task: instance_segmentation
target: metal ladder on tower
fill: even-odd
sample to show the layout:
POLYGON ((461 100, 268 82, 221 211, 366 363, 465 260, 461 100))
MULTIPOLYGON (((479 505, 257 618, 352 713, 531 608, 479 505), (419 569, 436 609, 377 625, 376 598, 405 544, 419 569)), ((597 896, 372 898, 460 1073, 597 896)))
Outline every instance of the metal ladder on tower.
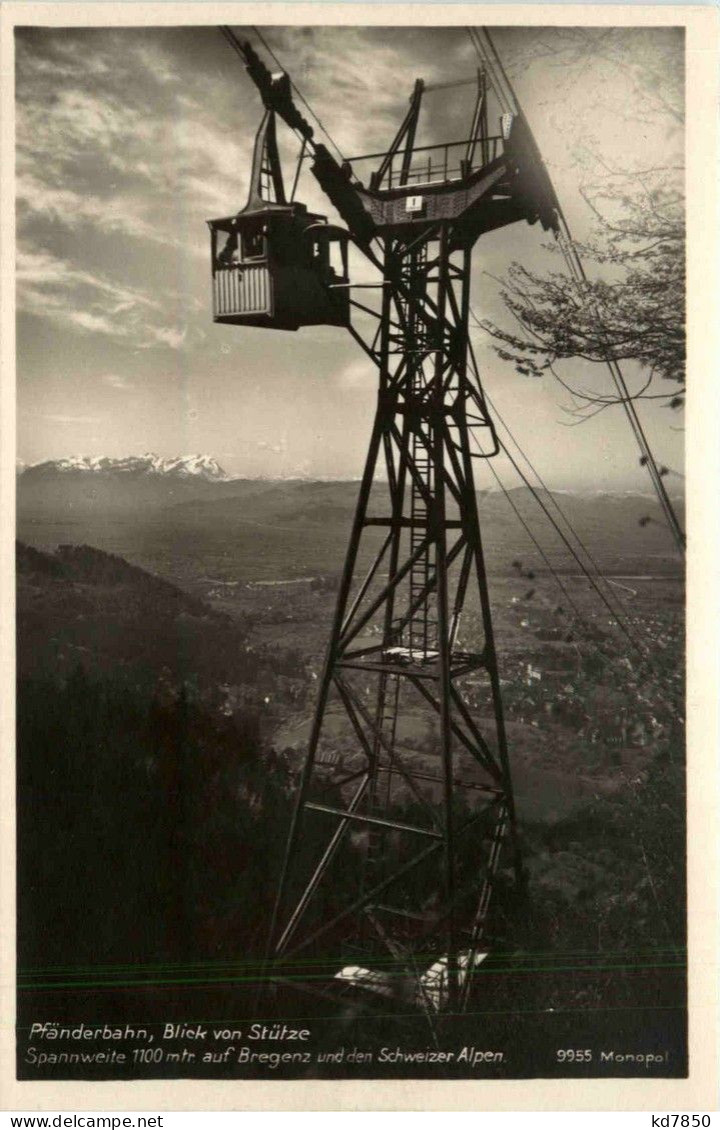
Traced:
MULTIPOLYGON (((409 584, 410 618, 408 628, 408 640, 411 662, 425 662, 437 649, 437 619, 431 581, 435 566, 435 546, 429 543, 410 569, 409 584)), ((410 553, 415 555, 427 537, 429 512, 426 497, 417 481, 413 480, 411 488, 411 504, 410 553)), ((430 497, 432 493, 433 470, 428 446, 429 437, 414 434, 412 440, 412 457, 417 475, 430 497)))
MULTIPOLYGON (((421 278, 422 292, 414 296, 415 307, 406 311, 412 327, 412 352, 407 361, 410 370, 409 393, 416 422, 411 437, 410 456, 415 471, 411 476, 410 497, 410 554, 417 553, 428 532, 428 500, 432 498, 434 484, 431 451, 432 437, 422 411, 422 403, 428 392, 423 366, 424 357, 431 352, 427 325, 420 312, 427 284, 427 243, 416 257, 416 263, 412 270, 415 279, 421 278)), ((408 641, 410 662, 423 662, 437 650, 437 618, 434 595, 429 585, 435 569, 435 546, 428 545, 411 567, 409 578, 409 608, 408 641)))

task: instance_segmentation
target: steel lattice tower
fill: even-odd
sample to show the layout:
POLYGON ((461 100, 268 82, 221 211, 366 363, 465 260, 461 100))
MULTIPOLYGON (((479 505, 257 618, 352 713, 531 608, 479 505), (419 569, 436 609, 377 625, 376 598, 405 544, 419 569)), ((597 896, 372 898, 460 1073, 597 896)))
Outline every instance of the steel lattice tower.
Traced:
POLYGON ((267 974, 271 982, 301 984, 324 995, 367 989, 427 1009, 463 1009, 486 936, 489 904, 502 869, 522 888, 522 872, 491 609, 474 479, 471 439, 480 437, 485 458, 500 450, 474 364, 469 365, 470 273, 473 246, 484 233, 523 220, 556 230, 558 205, 522 111, 502 114, 500 134, 488 128, 489 70, 473 78, 477 91, 470 135, 462 141, 417 147, 416 132, 425 85, 418 79, 398 134, 366 186, 356 178, 351 161, 339 166, 294 106, 288 76, 272 76, 250 46, 229 35, 262 95, 267 112, 257 139, 249 205, 235 217, 212 222, 216 320, 289 329, 320 322, 346 326, 378 370, 377 406, 272 919, 267 974), (332 227, 285 198, 273 131, 276 113, 302 138, 301 160, 312 157, 312 172, 347 226, 332 227), (376 310, 350 298, 346 246, 349 239, 379 272, 382 301, 376 310), (350 307, 376 320, 371 341, 350 324, 350 307), (302 278, 318 296, 314 305, 292 300, 302 278), (344 256, 340 274, 329 268, 328 246, 338 242, 344 256), (263 168, 275 194, 267 203, 257 187, 263 168), (432 720, 420 744, 407 721, 432 720))
POLYGON ((458 1004, 458 954, 467 961, 480 943, 501 842, 510 839, 515 870, 520 879, 513 799, 491 612, 474 482, 469 423, 491 427, 466 368, 471 254, 465 249, 453 251, 453 225, 445 222, 433 231, 405 239, 389 236, 384 243, 384 296, 376 361, 379 373, 378 402, 291 832, 274 927, 274 954, 295 955, 329 935, 336 940, 364 914, 381 940, 401 959, 405 949, 419 943, 422 954, 448 955, 448 1004, 458 1004), (340 916, 303 934, 303 918, 344 837, 358 824, 366 827, 369 877, 362 892, 340 916), (321 803, 327 772, 318 753, 331 690, 336 691, 365 763, 354 775, 351 798, 343 808, 321 803), (435 773, 418 773, 396 740, 398 713, 412 697, 432 711, 439 724, 435 773), (288 914, 285 903, 289 875, 304 821, 319 815, 336 820, 325 851, 288 914), (442 900, 433 914, 405 904, 401 881, 413 868, 436 864, 442 900), (484 677, 493 720, 490 732, 482 733, 463 694, 465 677, 480 671, 484 677), (459 627, 470 588, 475 590, 481 621, 480 637, 471 651, 458 647, 459 627), (392 801, 401 784, 426 816, 410 826, 392 818, 392 801), (474 837, 482 842, 484 859, 471 881, 476 904, 470 909, 460 857, 474 856, 467 844, 474 837), (371 529, 383 535, 362 580, 356 579, 362 540, 371 529), (456 820, 456 797, 465 787, 475 794, 475 811, 465 822, 456 820), (398 867, 374 876, 391 835, 399 858, 398 867), (478 770, 469 783, 458 778, 457 749, 469 755, 478 770), (424 794, 429 776, 442 794, 440 805, 429 805, 424 794), (370 513, 370 496, 379 494, 377 478, 383 480, 384 511, 370 513), (372 623, 378 625, 377 642, 360 644, 361 633, 372 623), (372 692, 363 696, 356 684, 372 678, 372 692), (418 848, 408 853, 396 845, 401 837, 418 848), (372 585, 385 565, 388 577, 379 585, 372 585))

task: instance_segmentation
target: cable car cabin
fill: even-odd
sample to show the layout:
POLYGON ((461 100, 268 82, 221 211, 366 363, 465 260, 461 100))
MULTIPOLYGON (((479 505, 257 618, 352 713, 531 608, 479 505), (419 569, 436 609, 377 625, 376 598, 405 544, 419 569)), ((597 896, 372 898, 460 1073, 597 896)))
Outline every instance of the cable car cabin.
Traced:
POLYGON ((212 243, 213 312, 215 322, 278 329, 293 330, 310 325, 349 326, 349 308, 347 232, 328 224, 323 217, 309 213, 302 203, 280 204, 269 203, 229 218, 209 221, 212 243))

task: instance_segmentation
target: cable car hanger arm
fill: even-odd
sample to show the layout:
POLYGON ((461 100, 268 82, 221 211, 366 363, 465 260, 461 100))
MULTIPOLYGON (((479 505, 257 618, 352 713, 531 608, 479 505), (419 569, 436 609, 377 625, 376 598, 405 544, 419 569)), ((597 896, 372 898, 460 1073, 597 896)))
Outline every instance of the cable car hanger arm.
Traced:
POLYGON ((296 107, 293 100, 291 82, 288 74, 284 71, 279 75, 273 75, 248 41, 241 41, 228 26, 222 26, 222 33, 243 60, 248 73, 260 93, 264 105, 268 110, 272 110, 293 130, 298 133, 314 148, 313 138, 314 130, 296 107))

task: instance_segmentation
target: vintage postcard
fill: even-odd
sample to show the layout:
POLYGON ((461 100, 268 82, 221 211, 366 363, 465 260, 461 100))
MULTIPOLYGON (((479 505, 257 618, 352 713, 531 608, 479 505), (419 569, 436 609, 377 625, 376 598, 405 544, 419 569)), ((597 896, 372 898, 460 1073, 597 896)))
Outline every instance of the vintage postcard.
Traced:
POLYGON ((711 667, 717 628, 708 529, 716 490, 713 370, 716 14, 699 8, 10 4, 3 12, 7 178, 4 216, 5 456, 5 573, 15 592, 15 637, 5 647, 6 764, 15 756, 13 845, 7 841, 5 959, 7 1048, 14 1108, 137 1105, 162 1091, 167 1107, 607 1107, 708 1110, 714 1103, 713 809, 716 696, 700 674, 711 667))

